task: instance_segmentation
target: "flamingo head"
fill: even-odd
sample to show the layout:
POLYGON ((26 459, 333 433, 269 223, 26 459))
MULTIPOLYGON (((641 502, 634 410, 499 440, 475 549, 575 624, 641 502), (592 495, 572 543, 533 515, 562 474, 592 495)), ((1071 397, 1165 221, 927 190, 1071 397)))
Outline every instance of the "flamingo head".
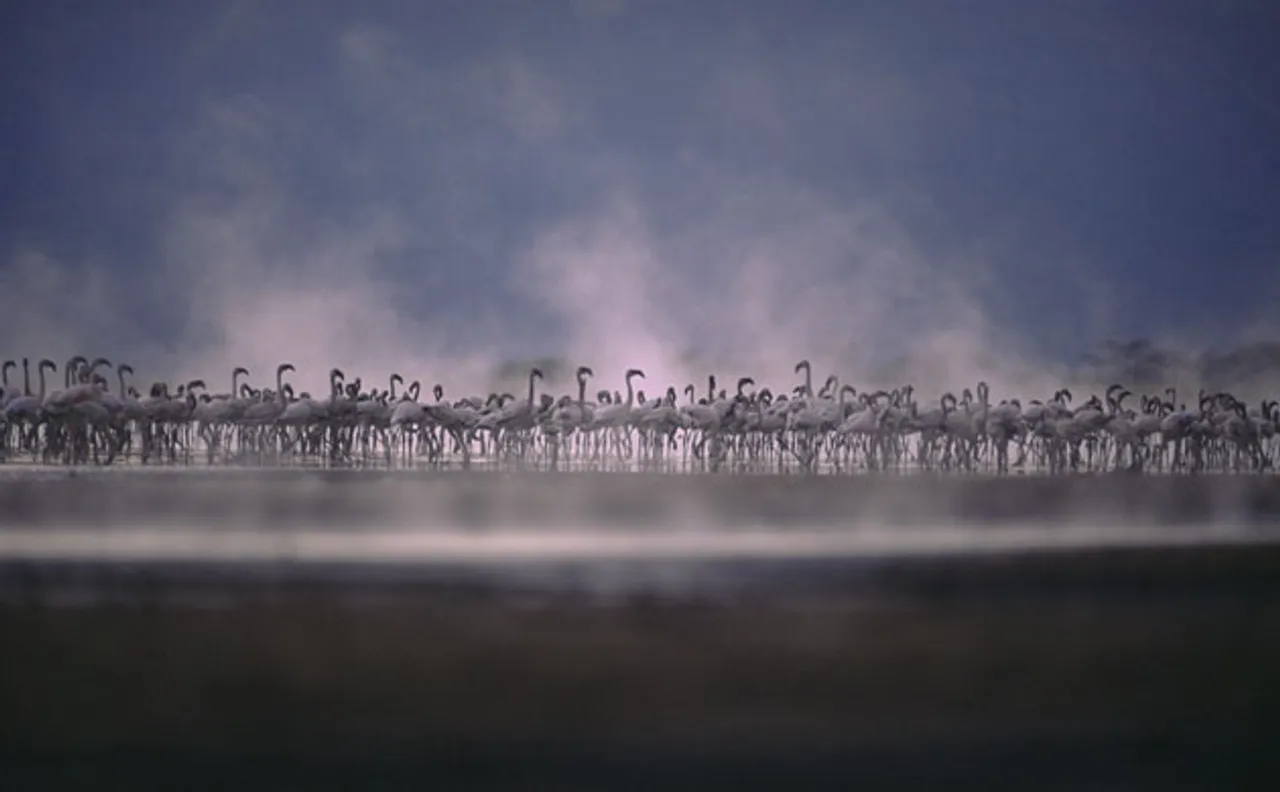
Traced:
POLYGON ((593 370, 587 366, 579 366, 576 372, 576 377, 580 382, 585 380, 586 378, 594 376, 593 370))

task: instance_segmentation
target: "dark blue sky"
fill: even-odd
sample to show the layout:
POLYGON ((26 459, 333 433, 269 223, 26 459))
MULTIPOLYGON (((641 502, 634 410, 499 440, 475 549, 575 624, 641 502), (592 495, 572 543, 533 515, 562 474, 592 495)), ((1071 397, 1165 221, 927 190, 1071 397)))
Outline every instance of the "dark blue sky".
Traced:
MULTIPOLYGON (((876 328, 903 316, 983 317, 987 332, 1029 334, 1033 348, 1067 350, 1113 334, 1218 340, 1268 327, 1280 311, 1280 5, 1268 2, 1029 1, 781 2, 361 2, 5 2, 0 23, 0 234, 0 305, 33 327, 32 310, 63 311, 68 335, 129 343, 163 332, 171 349, 226 330, 223 315, 203 295, 219 288, 305 289, 311 284, 377 283, 396 322, 477 321, 487 342, 518 351, 555 348, 599 325, 577 321, 543 284, 595 267, 612 278, 629 265, 660 273, 675 302, 692 293, 718 300, 749 258, 783 272, 760 322, 796 307, 832 335, 868 336, 848 315, 873 316, 876 328), (112 316, 78 326, 84 300, 111 302, 112 316), (63 287, 30 284, 39 266, 57 267, 63 287), (848 297, 813 308, 814 288, 848 297), (103 293, 78 285, 88 271, 103 293)), ((718 314, 661 336, 689 346, 726 320, 718 314)), ((872 340, 880 347, 912 339, 910 322, 872 340)), ((608 283, 573 292, 588 298, 608 283)))

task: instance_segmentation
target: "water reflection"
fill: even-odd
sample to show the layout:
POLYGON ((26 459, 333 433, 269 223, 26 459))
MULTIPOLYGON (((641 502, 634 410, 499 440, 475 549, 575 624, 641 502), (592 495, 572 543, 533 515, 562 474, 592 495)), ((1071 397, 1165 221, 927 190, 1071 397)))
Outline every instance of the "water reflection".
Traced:
POLYGON ((1202 525, 1064 524, 975 526, 955 523, 925 526, 778 528, 755 526, 694 530, 654 527, 634 529, 580 527, 556 529, 534 526, 479 530, 400 527, 338 532, 331 528, 263 531, 216 526, 148 527, 43 527, 38 530, 0 532, 0 559, 87 559, 177 561, 260 561, 388 563, 473 563, 646 560, 818 559, 1010 552, 1037 550, 1266 542, 1280 539, 1280 530, 1230 523, 1202 525))

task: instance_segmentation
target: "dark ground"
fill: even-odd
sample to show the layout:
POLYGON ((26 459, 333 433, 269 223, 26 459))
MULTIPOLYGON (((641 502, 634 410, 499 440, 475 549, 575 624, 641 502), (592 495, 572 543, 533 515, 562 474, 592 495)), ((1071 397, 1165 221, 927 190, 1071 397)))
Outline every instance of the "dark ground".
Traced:
POLYGON ((37 593, 59 585, 55 571, 27 577, 28 603, 0 607, 0 787, 7 789, 125 788, 144 784, 183 789, 509 788, 775 788, 791 784, 840 788, 862 781, 895 788, 1266 788, 1280 777, 1276 713, 1280 703, 1280 550, 1268 548, 1203 549, 893 562, 843 587, 829 568, 803 594, 771 602, 763 588, 730 601, 666 600, 640 592, 622 605, 591 606, 569 594, 530 597, 402 579, 384 587, 382 600, 357 604, 302 576, 241 581, 237 600, 218 608, 157 605, 162 579, 118 573, 115 604, 83 609, 40 605, 37 593))
MULTIPOLYGON (((1280 545, 1028 553, 969 557, 734 562, 734 576, 705 567, 735 585, 678 594, 640 587, 605 605, 570 586, 527 588, 474 572, 396 566, 367 577, 359 568, 0 562, 0 789, 777 789, 781 788, 1274 789, 1280 777, 1280 545), (72 590, 98 592, 92 608, 53 604, 72 590)), ((1186 483, 1177 494, 1193 513, 1199 496, 1264 525, 1275 517, 1275 479, 1230 479, 1230 497, 1186 483)), ((833 519, 846 490, 784 490, 767 481, 743 497, 833 519)), ((1159 493, 1107 484, 1075 495, 1160 512, 1159 493)), ((1048 489, 1013 493, 1014 511, 1068 503, 1048 489)), ((929 490, 930 503, 969 503, 971 520, 983 501, 965 492, 929 490)), ((123 504, 131 485, 98 493, 99 503, 123 504)), ((27 496, 0 487, 0 508, 27 496)))

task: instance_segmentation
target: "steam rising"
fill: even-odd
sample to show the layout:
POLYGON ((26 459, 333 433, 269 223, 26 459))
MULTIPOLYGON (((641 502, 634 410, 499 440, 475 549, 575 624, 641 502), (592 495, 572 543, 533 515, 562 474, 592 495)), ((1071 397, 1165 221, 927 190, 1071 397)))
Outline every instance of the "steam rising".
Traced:
MULTIPOLYGON (((255 384, 266 384, 280 360, 296 364, 295 387, 324 393, 330 366, 380 385, 393 370, 458 395, 490 389, 502 360, 552 354, 594 367, 599 387, 618 388, 626 367, 644 368, 648 391, 746 374, 772 386, 790 385, 801 357, 863 388, 914 383, 923 395, 987 379, 996 395, 1045 396, 1070 376, 1063 362, 1008 325, 1006 306, 1033 288, 1099 295, 1106 290, 1064 276, 1039 285, 1014 278, 986 232, 920 243, 928 199, 889 179, 835 189, 795 164, 790 149, 819 144, 829 156, 858 158, 854 178, 901 154, 934 111, 908 81, 859 64, 820 65, 840 44, 822 39, 815 61, 770 64, 727 42, 708 42, 704 63, 684 49, 651 63, 660 76, 582 76, 577 63, 502 44, 437 53, 406 31, 361 21, 318 26, 313 34, 325 68, 287 78, 283 88, 264 79, 191 86, 191 107, 163 147, 159 172, 138 174, 158 197, 147 219, 151 238, 77 247, 63 240, 33 239, 6 251, 0 271, 3 357, 101 355, 136 366, 140 381, 201 376, 222 391, 234 365, 248 365, 255 384), (664 81, 670 68, 692 87, 686 95, 664 81), (668 103, 646 95, 671 91, 668 103)), ((191 44, 197 57, 262 46, 275 34, 268 23, 237 5, 216 40, 191 44)), ((595 0, 570 5, 591 35, 614 36, 634 12, 627 3, 595 0)), ((1109 311, 1101 299, 1081 304, 1086 339, 1105 335, 1109 311)), ((752 41, 746 22, 728 40, 752 41)))

